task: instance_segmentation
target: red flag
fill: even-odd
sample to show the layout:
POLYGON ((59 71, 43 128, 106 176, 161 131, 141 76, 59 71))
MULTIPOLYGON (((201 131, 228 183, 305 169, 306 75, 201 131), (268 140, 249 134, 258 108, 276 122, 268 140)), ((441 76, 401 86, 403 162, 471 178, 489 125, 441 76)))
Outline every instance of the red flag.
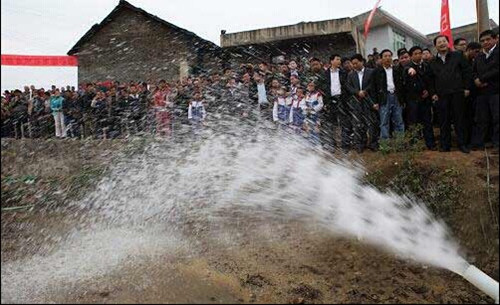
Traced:
POLYGON ((364 36, 365 40, 367 39, 371 25, 373 18, 381 2, 381 0, 378 0, 374 8, 371 12, 366 22, 365 21, 364 36))
POLYGON ((450 13, 449 6, 449 0, 442 0, 442 6, 440 30, 440 34, 448 37, 450 49, 454 49, 453 37, 451 29, 450 13))

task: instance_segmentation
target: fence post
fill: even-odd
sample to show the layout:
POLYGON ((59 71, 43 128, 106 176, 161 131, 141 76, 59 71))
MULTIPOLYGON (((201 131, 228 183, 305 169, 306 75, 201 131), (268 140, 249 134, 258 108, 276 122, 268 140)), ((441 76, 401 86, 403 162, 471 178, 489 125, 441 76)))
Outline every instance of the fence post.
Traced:
POLYGON ((80 127, 81 139, 83 140, 85 139, 85 135, 84 124, 82 123, 81 122, 80 127))

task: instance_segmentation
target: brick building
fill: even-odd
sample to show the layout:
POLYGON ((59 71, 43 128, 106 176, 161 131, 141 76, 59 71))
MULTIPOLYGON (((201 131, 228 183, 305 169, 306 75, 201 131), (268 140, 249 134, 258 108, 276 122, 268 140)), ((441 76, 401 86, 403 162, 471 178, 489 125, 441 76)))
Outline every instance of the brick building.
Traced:
POLYGON ((76 44, 68 53, 68 55, 77 55, 79 60, 78 74, 80 83, 92 81, 109 80, 116 80, 121 81, 159 79, 176 80, 180 77, 189 73, 195 73, 212 69, 220 69, 222 50, 215 44, 199 37, 193 33, 178 27, 140 9, 123 0, 121 0, 118 5, 102 22, 93 26, 76 44))

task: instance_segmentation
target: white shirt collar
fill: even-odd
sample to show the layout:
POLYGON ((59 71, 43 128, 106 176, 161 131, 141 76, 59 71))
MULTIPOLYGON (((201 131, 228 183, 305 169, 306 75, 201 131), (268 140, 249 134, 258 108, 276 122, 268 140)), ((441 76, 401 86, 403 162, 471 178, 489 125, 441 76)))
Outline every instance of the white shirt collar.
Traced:
POLYGON ((496 44, 489 50, 491 51, 484 51, 484 52, 487 56, 491 55, 497 46, 496 44))
POLYGON ((445 60, 447 55, 448 55, 449 51, 444 54, 438 53, 437 55, 440 59, 445 60))

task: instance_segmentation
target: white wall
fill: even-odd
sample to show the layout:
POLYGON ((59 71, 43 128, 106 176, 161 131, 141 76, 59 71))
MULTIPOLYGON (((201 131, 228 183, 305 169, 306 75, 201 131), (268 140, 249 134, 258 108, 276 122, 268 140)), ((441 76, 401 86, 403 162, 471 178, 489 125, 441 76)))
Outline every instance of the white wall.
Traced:
POLYGON ((1 66, 1 90, 2 94, 6 90, 18 89, 22 90, 25 85, 35 85, 36 88, 41 88, 50 89, 51 85, 55 85, 59 88, 64 87, 68 85, 78 87, 78 67, 56 67, 8 66, 1 66))
POLYGON ((391 38, 392 32, 391 28, 387 25, 378 27, 371 29, 367 40, 365 45, 366 55, 373 54, 373 48, 377 48, 379 52, 387 48, 392 49, 392 42, 391 38))

